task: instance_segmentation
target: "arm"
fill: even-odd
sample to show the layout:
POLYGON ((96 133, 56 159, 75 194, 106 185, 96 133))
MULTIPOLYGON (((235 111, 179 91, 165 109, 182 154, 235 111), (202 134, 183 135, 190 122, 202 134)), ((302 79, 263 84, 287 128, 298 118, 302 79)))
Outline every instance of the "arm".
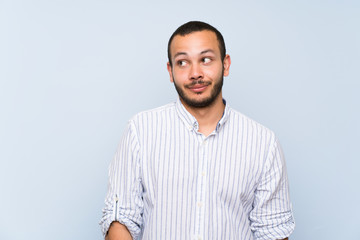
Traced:
POLYGON ((128 230, 125 225, 120 224, 120 223, 115 221, 111 224, 108 232, 105 238, 105 240, 132 240, 132 238, 129 231, 128 230))
POLYGON ((281 148, 275 136, 273 136, 270 142, 266 160, 264 163, 262 174, 255 192, 255 196, 253 204, 253 209, 250 214, 251 228, 254 233, 255 239, 287 239, 289 235, 293 232, 295 226, 289 194, 289 189, 285 162, 281 148))
MULTIPOLYGON (((143 203, 142 198, 142 186, 140 176, 140 166, 139 162, 140 158, 139 151, 139 144, 135 127, 130 121, 121 140, 114 158, 109 167, 109 178, 108 191, 105 200, 105 206, 103 209, 103 216, 100 223, 104 238, 106 237, 110 240, 118 240, 123 239, 116 236, 124 230, 126 230, 125 233, 129 232, 132 238, 136 239, 138 238, 141 232, 142 222, 143 203)), ((124 238, 125 239, 132 239, 130 238, 124 238)))

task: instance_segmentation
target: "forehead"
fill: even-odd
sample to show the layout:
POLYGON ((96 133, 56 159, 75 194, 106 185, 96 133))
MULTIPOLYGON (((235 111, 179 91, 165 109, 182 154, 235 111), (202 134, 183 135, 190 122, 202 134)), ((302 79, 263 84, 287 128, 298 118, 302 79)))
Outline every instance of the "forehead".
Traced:
POLYGON ((215 33, 211 31, 205 30, 204 31, 200 31, 191 33, 184 36, 178 35, 175 36, 170 46, 171 56, 173 56, 177 53, 180 52, 191 53, 195 53, 193 54, 199 53, 205 50, 212 50, 216 53, 220 53, 220 51, 218 41, 215 33))

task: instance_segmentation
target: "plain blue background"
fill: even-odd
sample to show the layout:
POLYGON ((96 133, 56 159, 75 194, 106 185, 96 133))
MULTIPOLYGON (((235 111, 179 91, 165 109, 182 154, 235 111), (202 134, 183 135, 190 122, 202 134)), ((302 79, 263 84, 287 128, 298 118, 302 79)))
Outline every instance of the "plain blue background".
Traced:
POLYGON ((360 1, 307 1, 264 0, 254 1, 133 1, 42 1, 0 0, 0 239, 8 240, 27 239, 101 239, 99 223, 107 186, 107 169, 128 119, 137 112, 162 105, 175 100, 177 96, 166 71, 166 46, 171 33, 180 25, 190 20, 202 20, 214 25, 223 33, 232 62, 230 76, 225 79, 224 95, 230 105, 276 132, 282 144, 286 156, 295 218, 297 226, 291 238, 295 240, 328 239, 360 239, 360 187, 359 159, 360 137, 360 99, 359 95, 360 83, 360 1))

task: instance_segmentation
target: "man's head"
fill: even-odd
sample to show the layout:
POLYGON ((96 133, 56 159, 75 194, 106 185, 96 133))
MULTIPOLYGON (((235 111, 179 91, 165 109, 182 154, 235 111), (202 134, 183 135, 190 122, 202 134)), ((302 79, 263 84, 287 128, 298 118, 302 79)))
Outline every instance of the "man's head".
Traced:
POLYGON ((223 60, 226 54, 226 48, 223 36, 222 35, 216 28, 204 22, 198 21, 191 21, 184 24, 177 28, 175 32, 172 34, 168 42, 168 46, 167 50, 168 54, 168 60, 171 66, 172 66, 171 52, 170 49, 171 44, 175 36, 179 35, 180 36, 184 36, 190 34, 194 32, 205 31, 205 30, 213 32, 216 36, 218 41, 219 48, 221 55, 221 57, 223 60))
POLYGON ((192 108, 204 108, 212 105, 216 103, 222 103, 222 93, 223 77, 228 75, 231 62, 230 56, 225 53, 225 46, 224 41, 220 33, 214 28, 206 23, 198 22, 190 22, 178 28, 170 38, 168 49, 169 60, 167 67, 170 77, 171 82, 173 82, 181 100, 185 106, 192 108))

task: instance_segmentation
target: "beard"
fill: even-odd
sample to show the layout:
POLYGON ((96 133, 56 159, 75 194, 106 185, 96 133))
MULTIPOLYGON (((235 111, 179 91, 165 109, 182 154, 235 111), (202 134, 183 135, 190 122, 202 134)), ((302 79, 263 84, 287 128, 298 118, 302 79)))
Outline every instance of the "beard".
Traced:
MULTIPOLYGON (((179 86, 176 84, 176 80, 173 75, 173 77, 175 88, 178 93, 180 98, 189 106, 195 108, 204 108, 209 106, 212 105, 217 98, 221 92, 223 84, 223 73, 220 78, 215 81, 209 97, 200 100, 192 99, 186 95, 184 90, 179 86)), ((194 80, 191 84, 185 85, 185 88, 188 88, 196 84, 201 84, 211 86, 212 83, 207 81, 199 80, 194 80)))

